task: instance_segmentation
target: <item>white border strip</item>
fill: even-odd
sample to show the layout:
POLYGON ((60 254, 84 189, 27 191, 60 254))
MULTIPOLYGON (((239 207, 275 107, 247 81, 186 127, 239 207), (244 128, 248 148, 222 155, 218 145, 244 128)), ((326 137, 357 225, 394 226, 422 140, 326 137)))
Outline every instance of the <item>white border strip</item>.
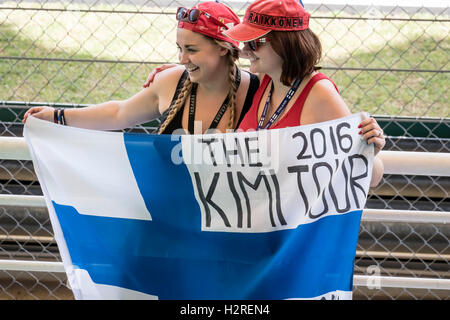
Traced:
MULTIPOLYGON (((360 286, 369 287, 375 284, 379 287, 406 288, 426 289, 437 290, 450 290, 450 279, 426 278, 398 277, 376 276, 354 275, 353 280, 353 286, 360 286)), ((65 272, 64 267, 62 262, 25 261, 23 260, 0 260, 0 270, 11 271, 45 272, 61 273, 65 272)))

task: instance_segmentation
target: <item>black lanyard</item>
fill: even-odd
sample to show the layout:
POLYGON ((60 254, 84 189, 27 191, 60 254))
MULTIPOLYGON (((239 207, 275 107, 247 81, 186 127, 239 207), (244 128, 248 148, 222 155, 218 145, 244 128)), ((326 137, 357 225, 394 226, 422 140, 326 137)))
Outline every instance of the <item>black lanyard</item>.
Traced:
MULTIPOLYGON (((193 82, 193 84, 191 92, 189 110, 188 125, 188 129, 190 134, 194 134, 194 123, 195 119, 196 101, 196 95, 198 84, 193 82)), ((226 111, 230 99, 230 95, 228 94, 217 113, 212 122, 209 129, 216 129, 223 115, 226 111)), ((235 83, 236 81, 236 88, 238 88, 240 84, 241 78, 240 70, 241 69, 237 68, 236 78, 235 83)))
POLYGON ((263 128, 263 126, 270 102, 271 96, 273 92, 274 88, 273 82, 272 80, 271 88, 269 93, 262 113, 258 125, 257 130, 269 128, 276 120, 284 110, 291 99, 297 90, 302 80, 303 79, 297 79, 286 95, 281 103, 267 123, 263 128))

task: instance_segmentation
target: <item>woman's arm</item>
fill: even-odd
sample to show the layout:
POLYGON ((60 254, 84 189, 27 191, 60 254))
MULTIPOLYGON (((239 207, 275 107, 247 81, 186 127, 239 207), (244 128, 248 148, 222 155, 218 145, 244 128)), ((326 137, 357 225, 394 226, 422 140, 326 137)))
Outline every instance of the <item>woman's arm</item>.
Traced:
MULTIPOLYGON (((153 84, 128 99, 119 101, 110 101, 83 108, 67 108, 64 112, 66 124, 71 126, 90 129, 103 130, 116 130, 131 127, 137 124, 146 122, 156 118, 160 115, 159 102, 160 96, 167 94, 172 87, 174 81, 176 85, 181 70, 174 70, 160 73, 155 77, 153 84)), ((32 115, 38 118, 49 121, 53 121, 54 117, 54 108, 43 106, 30 108, 25 114, 22 122, 25 123, 28 117, 32 115)))
POLYGON ((147 78, 143 85, 143 88, 145 88, 149 87, 151 83, 152 83, 156 75, 157 74, 165 70, 179 66, 180 65, 174 64, 164 64, 160 66, 152 70, 152 71, 147 78))
POLYGON ((65 109, 65 117, 67 125, 85 128, 103 130, 116 130, 131 127, 137 124, 147 122, 159 116, 158 101, 158 92, 156 91, 157 83, 155 85, 143 90, 126 100, 118 101, 110 101, 91 106, 86 108, 70 109, 65 109))
POLYGON ((384 165, 382 161, 378 155, 380 151, 384 148, 386 142, 385 141, 384 133, 380 126, 374 118, 370 117, 362 120, 359 126, 361 129, 359 133, 363 136, 363 140, 364 140, 369 144, 374 144, 374 162, 373 166, 372 177, 370 187, 376 187, 380 182, 383 176, 384 170, 384 165))
MULTIPOLYGON (((110 101, 82 108, 65 108, 64 114, 67 125, 81 128, 103 130, 111 130, 122 129, 150 119, 155 118, 159 115, 158 108, 158 100, 157 95, 150 90, 146 89, 141 91, 129 99, 121 101, 110 101)), ((54 121, 54 108, 46 106, 31 107, 25 114, 22 122, 25 124, 29 116, 33 116, 43 120, 54 121)))
POLYGON ((376 156, 375 155, 374 160, 372 174, 371 182, 370 183, 370 187, 374 187, 378 186, 378 185, 382 179, 384 172, 384 165, 380 157, 376 156))

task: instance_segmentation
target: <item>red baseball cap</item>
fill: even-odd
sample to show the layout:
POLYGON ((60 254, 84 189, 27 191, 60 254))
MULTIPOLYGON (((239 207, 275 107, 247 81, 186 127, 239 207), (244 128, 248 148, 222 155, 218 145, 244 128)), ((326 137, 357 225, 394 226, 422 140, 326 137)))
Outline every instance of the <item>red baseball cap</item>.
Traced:
POLYGON ((239 42, 233 40, 223 34, 224 31, 237 25, 240 23, 239 17, 227 6, 221 3, 218 3, 214 1, 207 1, 194 6, 193 9, 198 9, 202 12, 195 23, 191 23, 186 21, 178 21, 178 27, 186 29, 203 34, 216 39, 228 42, 237 47, 239 46, 239 42))
POLYGON ((303 7, 298 0, 256 0, 247 8, 244 19, 242 23, 224 32, 225 35, 236 41, 245 42, 257 39, 272 31, 293 31, 304 30, 308 28, 310 15, 303 7))

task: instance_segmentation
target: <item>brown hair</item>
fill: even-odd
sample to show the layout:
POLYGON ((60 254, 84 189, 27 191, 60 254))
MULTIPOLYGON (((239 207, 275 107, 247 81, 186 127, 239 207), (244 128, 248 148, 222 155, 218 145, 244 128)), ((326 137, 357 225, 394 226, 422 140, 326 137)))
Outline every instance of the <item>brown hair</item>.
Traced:
MULTIPOLYGON (((229 68, 229 72, 228 76, 229 80, 229 86, 230 88, 229 93, 230 99, 228 105, 230 109, 230 116, 228 126, 229 129, 234 129, 235 116, 236 102, 236 93, 238 88, 236 86, 236 75, 237 67, 235 63, 239 57, 239 53, 238 49, 229 43, 205 36, 207 38, 214 42, 217 45, 228 50, 227 56, 229 68)), ((161 125, 157 133, 160 134, 165 130, 167 126, 173 119, 177 113, 181 108, 184 104, 191 91, 192 87, 192 83, 188 77, 187 77, 179 94, 176 101, 173 104, 166 119, 161 125)))
POLYGON ((268 34, 270 44, 275 52, 282 58, 283 62, 280 80, 285 86, 291 86, 293 81, 299 78, 302 78, 321 68, 317 66, 321 58, 322 48, 319 38, 309 29, 305 30, 297 31, 273 31, 268 34))

